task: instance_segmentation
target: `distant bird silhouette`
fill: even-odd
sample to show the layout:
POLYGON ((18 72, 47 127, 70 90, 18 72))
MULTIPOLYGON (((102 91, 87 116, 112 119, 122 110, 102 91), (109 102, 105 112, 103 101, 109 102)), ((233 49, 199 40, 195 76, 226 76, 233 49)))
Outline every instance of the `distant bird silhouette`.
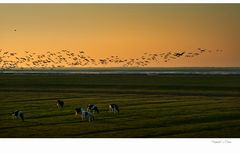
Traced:
POLYGON ((181 52, 183 53, 175 53, 174 56, 180 57, 181 56, 186 52, 181 52))

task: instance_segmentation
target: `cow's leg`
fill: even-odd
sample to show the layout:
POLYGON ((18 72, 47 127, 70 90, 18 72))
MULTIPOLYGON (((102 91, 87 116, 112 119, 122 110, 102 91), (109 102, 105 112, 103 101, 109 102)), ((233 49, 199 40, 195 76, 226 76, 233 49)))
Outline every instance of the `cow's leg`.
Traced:
POLYGON ((25 115, 21 114, 19 116, 22 121, 24 121, 24 116, 25 115))
POLYGON ((78 113, 76 111, 75 114, 75 120, 77 117, 78 113))
POLYGON ((82 122, 85 118, 85 113, 82 113, 82 122))
POLYGON ((12 114, 12 119, 14 120, 16 118, 14 114, 12 114))

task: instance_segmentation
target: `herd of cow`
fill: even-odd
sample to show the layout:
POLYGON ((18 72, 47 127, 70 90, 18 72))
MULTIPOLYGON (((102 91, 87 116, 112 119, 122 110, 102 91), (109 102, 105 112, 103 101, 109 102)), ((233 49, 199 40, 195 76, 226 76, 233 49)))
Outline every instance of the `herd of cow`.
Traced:
MULTIPOLYGON (((94 120, 94 112, 95 112, 99 113, 98 106, 97 108, 96 104, 90 104, 87 106, 87 110, 84 110, 84 108, 80 107, 75 108, 75 119, 80 116, 82 119, 83 120, 87 119, 90 122, 94 120)), ((18 119, 24 121, 24 115, 23 111, 16 110, 16 111, 12 113, 12 118, 14 119, 18 119)), ((109 104, 109 111, 114 113, 115 115, 115 113, 119 113, 119 108, 117 104, 109 104)), ((57 106, 59 110, 62 110, 64 107, 64 101, 60 100, 57 100, 57 106)))

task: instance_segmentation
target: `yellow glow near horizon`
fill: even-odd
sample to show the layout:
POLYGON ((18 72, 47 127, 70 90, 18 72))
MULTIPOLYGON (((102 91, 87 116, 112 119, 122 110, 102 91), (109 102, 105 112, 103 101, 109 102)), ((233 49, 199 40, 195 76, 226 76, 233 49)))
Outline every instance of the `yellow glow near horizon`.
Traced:
POLYGON ((151 64, 150 66, 168 67, 185 66, 240 66, 240 47, 239 43, 240 37, 240 4, 0 4, 0 49, 8 51, 14 51, 20 54, 26 51, 33 51, 39 53, 48 51, 57 52, 63 49, 74 51, 84 50, 89 55, 96 58, 105 57, 113 55, 117 55, 128 58, 140 56, 145 52, 184 51, 192 51, 199 47, 213 50, 220 49, 225 50, 220 54, 206 54, 193 59, 184 58, 166 63, 151 64))

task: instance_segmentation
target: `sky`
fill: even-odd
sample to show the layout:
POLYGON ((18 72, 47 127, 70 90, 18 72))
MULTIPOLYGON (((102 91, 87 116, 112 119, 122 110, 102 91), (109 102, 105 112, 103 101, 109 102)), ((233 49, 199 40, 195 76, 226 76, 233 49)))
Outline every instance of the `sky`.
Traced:
POLYGON ((196 51, 199 47, 211 50, 222 49, 222 53, 207 53, 194 58, 183 58, 167 62, 149 64, 150 67, 240 67, 240 46, 239 42, 240 38, 240 4, 0 4, 0 48, 4 51, 13 51, 23 55, 25 51, 33 51, 37 53, 43 53, 47 51, 53 52, 57 52, 65 49, 73 52, 84 51, 89 55, 93 57, 98 58, 114 55, 127 58, 139 57, 146 52, 183 51, 196 51))

